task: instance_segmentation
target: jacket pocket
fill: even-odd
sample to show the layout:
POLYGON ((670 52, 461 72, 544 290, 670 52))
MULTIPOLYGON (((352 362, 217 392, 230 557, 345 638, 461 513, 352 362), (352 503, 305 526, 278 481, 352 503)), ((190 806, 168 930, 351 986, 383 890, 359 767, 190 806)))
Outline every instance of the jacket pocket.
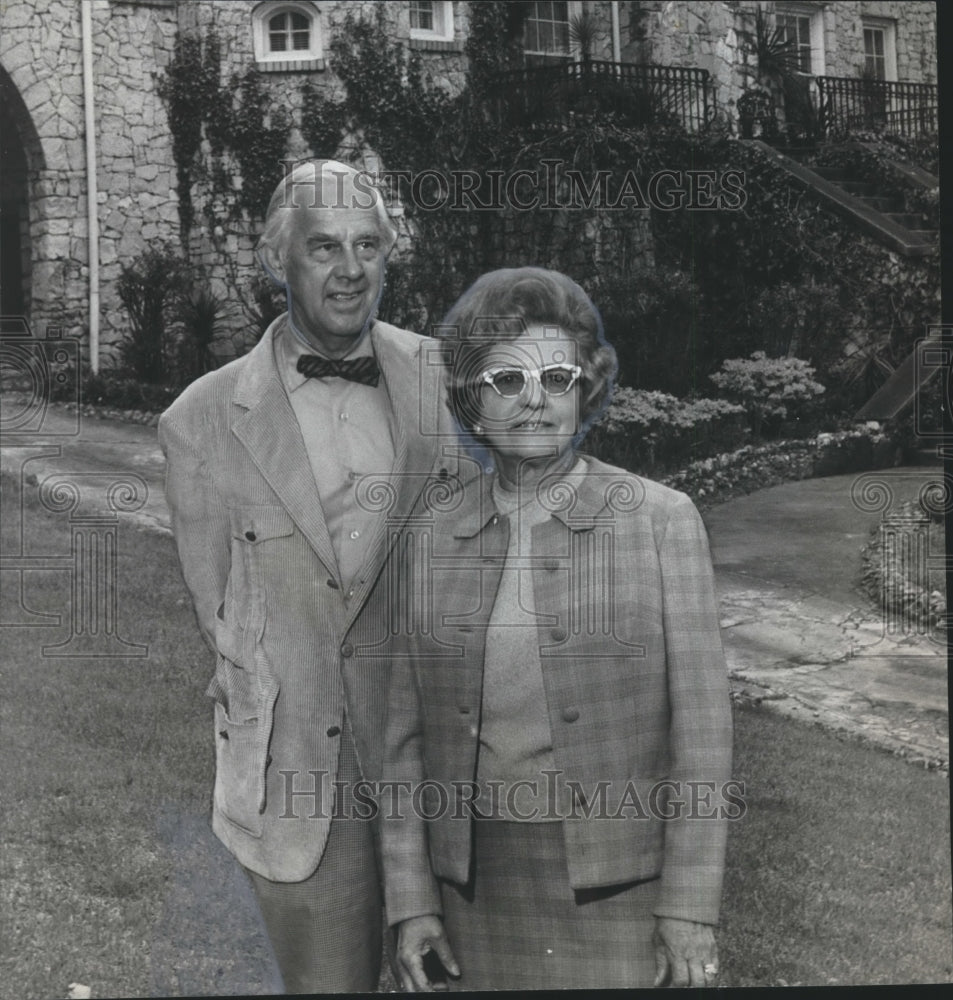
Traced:
POLYGON ((266 774, 275 700, 278 693, 278 684, 273 677, 244 670, 220 652, 215 673, 206 693, 215 700, 215 729, 216 771, 214 801, 216 809, 231 822, 254 836, 261 836, 266 802, 266 774))
MULTIPOLYGON (((271 578, 280 579, 288 554, 282 550, 280 540, 288 538, 295 531, 292 517, 281 507, 275 506, 229 507, 231 534, 231 562, 225 596, 223 619, 244 631, 249 642, 262 635, 265 623, 267 592, 266 582, 271 578)), ((251 649, 247 646, 240 662, 250 667, 251 649)))

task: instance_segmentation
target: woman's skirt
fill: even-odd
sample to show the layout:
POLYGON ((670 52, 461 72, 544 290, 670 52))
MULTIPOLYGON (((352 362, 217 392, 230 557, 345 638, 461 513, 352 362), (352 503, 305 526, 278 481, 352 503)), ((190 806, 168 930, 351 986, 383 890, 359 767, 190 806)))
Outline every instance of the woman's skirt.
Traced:
POLYGON ((655 970, 652 936, 658 880, 576 891, 570 887, 561 822, 524 823, 495 820, 474 821, 475 864, 467 887, 444 881, 441 885, 446 930, 463 975, 449 984, 454 990, 627 988, 652 986, 655 970))

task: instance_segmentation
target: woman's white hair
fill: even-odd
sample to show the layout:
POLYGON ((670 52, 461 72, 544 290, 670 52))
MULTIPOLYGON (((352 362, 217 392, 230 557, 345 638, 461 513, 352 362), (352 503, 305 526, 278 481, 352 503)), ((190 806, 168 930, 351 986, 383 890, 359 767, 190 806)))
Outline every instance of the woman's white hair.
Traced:
POLYGON ((268 205, 264 226, 258 245, 259 254, 263 261, 271 255, 283 265, 287 246, 289 225, 295 208, 316 206, 320 207, 375 208, 381 232, 385 239, 387 254, 393 248, 398 232, 387 211, 382 195, 373 182, 372 175, 339 161, 317 159, 298 163, 277 185, 268 205))

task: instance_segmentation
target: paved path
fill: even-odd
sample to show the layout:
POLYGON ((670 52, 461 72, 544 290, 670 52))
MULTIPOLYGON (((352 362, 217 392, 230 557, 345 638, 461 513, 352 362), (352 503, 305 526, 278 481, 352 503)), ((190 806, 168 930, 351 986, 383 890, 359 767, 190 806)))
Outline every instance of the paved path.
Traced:
MULTIPOLYGON (((785 484, 727 502, 706 513, 721 604, 726 651, 737 695, 766 700, 778 711, 853 733, 927 766, 948 766, 948 708, 946 647, 928 637, 896 626, 858 588, 863 547, 884 516, 883 510, 861 510, 852 494, 868 483, 870 498, 893 496, 897 500, 913 497, 924 484, 941 480, 942 468, 904 468, 857 475, 838 476, 785 484)), ((935 584, 943 589, 942 569, 935 584)))
MULTIPOLYGON (((883 617, 857 588, 862 547, 883 516, 879 510, 860 511, 850 495, 858 476, 839 476, 782 485, 724 503, 705 514, 721 600, 725 643, 736 697, 759 700, 782 713, 855 734, 927 766, 948 766, 948 717, 946 649, 922 635, 887 634, 883 617)), ((75 415, 61 408, 48 410, 42 435, 4 435, 1 466, 28 490, 55 473, 94 472, 107 481, 110 474, 133 473, 146 486, 142 509, 119 515, 155 530, 170 530, 162 489, 163 459, 152 427, 84 417, 77 423, 75 415)), ((874 476, 901 498, 914 495, 925 482, 940 479, 941 468, 888 469, 874 476)), ((97 493, 105 504, 101 483, 97 493)))

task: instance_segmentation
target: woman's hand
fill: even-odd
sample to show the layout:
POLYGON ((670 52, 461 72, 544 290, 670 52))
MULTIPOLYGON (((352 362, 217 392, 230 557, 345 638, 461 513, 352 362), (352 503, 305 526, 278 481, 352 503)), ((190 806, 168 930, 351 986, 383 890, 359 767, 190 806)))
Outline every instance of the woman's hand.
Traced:
POLYGON ((687 920, 657 916, 653 938, 655 948, 656 968, 655 987, 666 985, 677 987, 701 987, 714 985, 717 974, 717 949, 712 926, 687 920))

